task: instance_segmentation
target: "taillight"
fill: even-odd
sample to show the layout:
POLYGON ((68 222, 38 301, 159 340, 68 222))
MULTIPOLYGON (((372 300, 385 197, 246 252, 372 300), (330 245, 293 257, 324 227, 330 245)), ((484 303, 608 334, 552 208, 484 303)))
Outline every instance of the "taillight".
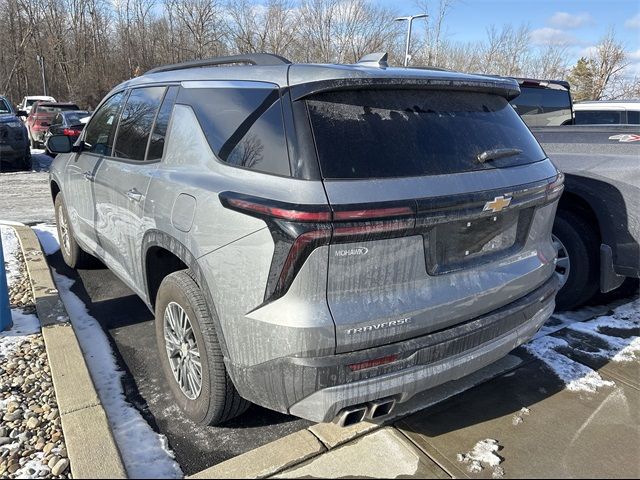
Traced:
POLYGON ((229 192, 224 192, 219 195, 221 202, 225 207, 260 218, 267 223, 275 243, 275 248, 265 294, 265 301, 280 297, 287 291, 301 266, 316 248, 331 243, 346 243, 363 239, 374 239, 408 235, 415 226, 415 202, 388 202, 383 204, 338 206, 333 212, 327 205, 295 205, 229 192))
POLYGON ((67 128, 64 128, 62 133, 66 136, 79 136, 81 132, 79 130, 67 128))
POLYGON ((564 188, 564 177, 565 177, 563 173, 559 172, 554 181, 548 184, 546 188, 546 196, 547 200, 552 200, 558 198, 561 194, 564 188))

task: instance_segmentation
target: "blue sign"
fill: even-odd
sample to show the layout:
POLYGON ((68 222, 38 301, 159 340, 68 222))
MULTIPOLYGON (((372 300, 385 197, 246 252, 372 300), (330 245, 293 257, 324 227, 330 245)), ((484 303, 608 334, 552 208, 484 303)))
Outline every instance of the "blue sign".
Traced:
POLYGON ((0 240, 0 331, 3 331, 12 327, 11 313, 9 303, 9 297, 7 280, 6 275, 4 257, 2 243, 0 240))

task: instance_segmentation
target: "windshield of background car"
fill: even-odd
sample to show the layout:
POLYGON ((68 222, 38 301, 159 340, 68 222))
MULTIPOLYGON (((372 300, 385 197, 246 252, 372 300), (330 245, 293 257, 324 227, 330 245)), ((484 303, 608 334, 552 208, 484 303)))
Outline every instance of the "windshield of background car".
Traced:
POLYGON ((0 99, 0 114, 3 114, 12 113, 12 110, 10 106, 6 100, 4 99, 0 99))
POLYGON ((482 93, 423 90, 356 90, 321 93, 309 98, 307 104, 323 177, 334 179, 384 178, 447 174, 521 165, 543 160, 546 155, 526 126, 503 97, 482 93), (480 153, 494 149, 517 149, 521 153, 482 163, 477 158, 480 153))
POLYGON ((570 95, 568 90, 521 86, 521 93, 518 97, 511 101, 512 106, 528 125, 533 127, 542 126, 557 126, 565 124, 570 124, 572 120, 570 95))

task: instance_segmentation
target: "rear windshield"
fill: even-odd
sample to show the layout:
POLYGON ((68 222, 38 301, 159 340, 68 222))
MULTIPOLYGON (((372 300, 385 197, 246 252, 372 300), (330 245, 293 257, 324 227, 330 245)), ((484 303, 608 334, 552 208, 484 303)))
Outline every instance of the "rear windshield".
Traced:
POLYGON ((74 110, 78 110, 78 105, 37 105, 37 113, 57 113, 63 111, 74 110))
POLYGON ((532 127, 543 126, 558 126, 572 123, 571 102, 569 91, 564 89, 557 89, 521 86, 521 93, 518 97, 511 101, 512 105, 527 124, 532 127))
POLYGON ((496 95, 462 92, 445 92, 421 90, 363 90, 321 93, 307 100, 308 107, 323 177, 333 179, 384 178, 447 174, 521 165, 542 160, 545 154, 533 136, 505 99, 496 95), (484 152, 499 149, 512 150, 511 155, 485 162, 478 161, 478 156, 484 152))
POLYGON ((77 112, 67 113, 65 116, 68 124, 71 125, 77 125, 81 124, 80 120, 90 115, 87 111, 79 111, 77 112))

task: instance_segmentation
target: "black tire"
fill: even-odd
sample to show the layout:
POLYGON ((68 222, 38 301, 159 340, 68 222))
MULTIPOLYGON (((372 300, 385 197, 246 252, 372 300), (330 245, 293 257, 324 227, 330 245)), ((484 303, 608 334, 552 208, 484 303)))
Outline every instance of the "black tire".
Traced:
POLYGON ((567 310, 574 309, 582 305, 592 298, 599 288, 599 236, 597 232, 597 226, 588 222, 583 216, 566 210, 558 210, 553 229, 553 233, 562 243, 566 249, 569 257, 570 267, 568 279, 556 297, 556 310, 567 310))
POLYGON ((25 155, 23 158, 22 165, 24 169, 30 171, 32 168, 32 158, 31 154, 30 149, 28 146, 25 153, 25 155))
POLYGON ((57 227, 58 236, 60 243, 60 248, 64 261, 69 267, 74 269, 91 267, 98 263, 96 258, 86 252, 79 246, 75 239, 71 224, 69 221, 66 207, 61 194, 58 194, 55 199, 54 204, 55 215, 57 227), (62 225, 67 224, 67 231, 68 245, 64 245, 64 234, 62 225))
POLYGON ((239 395, 226 370, 222 353, 215 329, 216 318, 213 309, 209 309, 205 297, 188 269, 170 274, 162 280, 157 296, 155 310, 155 323, 157 343, 163 371, 170 389, 178 405, 191 420, 201 425, 216 425, 227 421, 244 413, 251 404, 239 395), (202 370, 202 384, 200 392, 194 399, 190 399, 182 390, 171 368, 165 342, 165 312, 171 303, 177 303, 188 316, 199 353, 202 370))

